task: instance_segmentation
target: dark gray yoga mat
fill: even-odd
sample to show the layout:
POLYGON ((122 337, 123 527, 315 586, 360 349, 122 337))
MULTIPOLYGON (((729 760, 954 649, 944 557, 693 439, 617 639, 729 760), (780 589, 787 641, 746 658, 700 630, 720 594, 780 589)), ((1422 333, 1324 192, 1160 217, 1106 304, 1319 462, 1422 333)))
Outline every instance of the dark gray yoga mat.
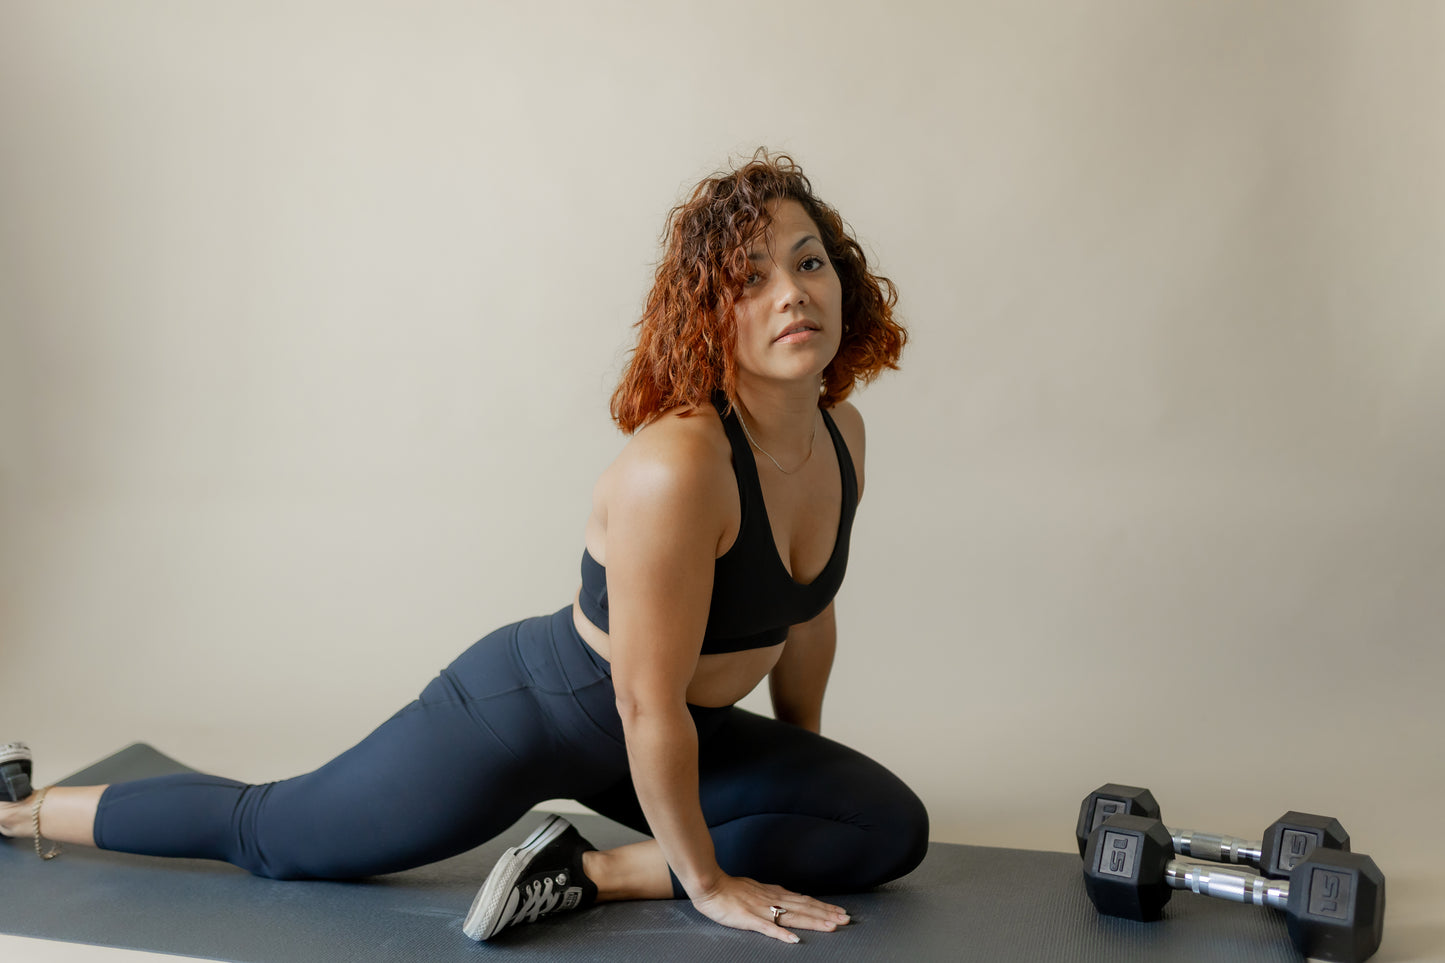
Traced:
MULTIPOLYGON (((1297 961, 1278 913, 1180 894, 1170 905, 1163 922, 1145 925, 1097 916, 1083 892, 1077 855, 935 843, 917 872, 874 892, 833 899, 853 913, 854 923, 832 934, 801 933, 803 942, 793 947, 712 924, 681 900, 616 904, 518 928, 493 943, 478 944, 462 935, 461 919, 492 862, 531 829, 535 814, 484 847, 437 864, 360 882, 280 882, 261 879, 219 862, 126 856, 73 847, 50 863, 37 859, 28 839, 0 843, 0 933, 252 963, 329 963, 333 961, 621 960, 716 961, 826 959, 830 961, 942 960, 973 961, 1297 961)), ((96 784, 187 770, 186 766, 138 743, 67 779, 67 784, 96 784)), ((594 843, 604 847, 639 839, 637 834, 595 815, 569 816, 594 843)))

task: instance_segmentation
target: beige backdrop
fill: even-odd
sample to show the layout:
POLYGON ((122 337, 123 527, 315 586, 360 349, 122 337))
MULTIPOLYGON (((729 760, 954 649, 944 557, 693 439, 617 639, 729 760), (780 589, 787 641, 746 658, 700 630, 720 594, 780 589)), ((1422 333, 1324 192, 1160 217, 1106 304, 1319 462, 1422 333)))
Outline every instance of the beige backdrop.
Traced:
POLYGON ((763 143, 793 153, 899 287, 912 341, 901 370, 856 397, 869 425, 869 484, 840 607, 840 655, 826 708, 826 731, 895 767, 930 804, 936 840, 1067 850, 1079 796, 1108 779, 1152 785, 1171 822, 1252 835, 1287 807, 1335 813, 1392 878, 1389 959, 1445 954, 1445 886, 1438 878, 1445 572, 1445 7, 1432 2, 1058 2, 732 3, 74 2, 0 0, 0 737, 30 740, 50 780, 138 739, 202 768, 260 781, 306 770, 346 747, 406 701, 455 653, 497 624, 560 607, 574 591, 590 483, 623 443, 605 412, 646 289, 665 213, 701 175, 763 143))

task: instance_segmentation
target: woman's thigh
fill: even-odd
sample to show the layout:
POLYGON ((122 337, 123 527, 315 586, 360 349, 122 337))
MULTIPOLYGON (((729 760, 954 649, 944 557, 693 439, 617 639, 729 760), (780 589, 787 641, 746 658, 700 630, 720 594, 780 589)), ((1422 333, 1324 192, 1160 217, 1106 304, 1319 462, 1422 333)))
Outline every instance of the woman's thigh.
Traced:
POLYGON ((479 642, 428 685, 419 698, 388 719, 355 746, 311 773, 258 786, 210 776, 175 776, 113 785, 107 790, 97 815, 96 841, 105 848, 144 854, 225 859, 260 875, 282 878, 347 878, 396 871, 454 855, 490 839, 543 799, 592 793, 626 776, 625 751, 578 706, 575 693, 546 674, 539 678, 524 656, 531 647, 533 663, 550 670, 551 637, 545 618, 505 627, 479 642))
MULTIPOLYGON (((295 875, 339 877, 391 872, 448 857, 489 841, 543 799, 584 794, 612 782, 626 772, 625 755, 578 708, 572 693, 539 684, 517 656, 518 628, 510 625, 476 644, 458 663, 467 663, 464 674, 456 663, 431 682, 420 696, 351 749, 312 773, 271 785, 263 809, 257 815, 257 837, 291 858, 295 875)), ((521 644, 527 644, 527 623, 521 623, 521 644)))
MULTIPOLYGON (((700 718, 699 785, 701 806, 723 871, 812 893, 865 891, 909 872, 921 861, 927 850, 928 818, 922 802, 896 775, 865 755, 816 733, 733 707, 700 718)), ((599 812, 645 833, 648 828, 629 781, 622 781, 605 792, 580 800, 599 812)), ((674 878, 675 896, 685 895, 674 878)))
POLYGON ((862 753, 813 732, 739 709, 732 709, 700 749, 700 793, 723 870, 756 877, 808 892, 845 892, 871 888, 908 873, 921 861, 927 850, 928 818, 922 802, 895 774, 862 753))

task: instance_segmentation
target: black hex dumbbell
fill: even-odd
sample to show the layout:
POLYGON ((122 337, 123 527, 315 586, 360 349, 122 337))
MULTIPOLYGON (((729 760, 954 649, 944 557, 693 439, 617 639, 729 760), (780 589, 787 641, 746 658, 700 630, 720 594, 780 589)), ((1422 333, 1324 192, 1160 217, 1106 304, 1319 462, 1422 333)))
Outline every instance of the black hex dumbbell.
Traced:
POLYGON ((1123 815, 1108 818, 1090 834, 1084 857, 1085 886, 1092 902, 1104 914, 1142 921, 1157 920, 1175 888, 1231 901, 1267 906, 1284 911, 1290 939, 1303 955, 1340 963, 1359 963, 1372 955, 1381 943, 1385 905, 1385 879, 1371 857, 1361 854, 1317 848, 1296 865, 1286 882, 1219 866, 1175 860, 1170 832, 1161 821, 1147 817, 1123 815))
MULTIPOLYGON (((1180 855, 1220 862, 1251 865, 1268 877, 1283 879, 1316 847, 1340 851, 1350 851, 1350 837, 1336 818, 1291 811, 1269 826, 1258 841, 1191 830, 1170 828, 1173 850, 1180 855)), ((1083 856, 1090 833, 1112 815, 1126 814, 1162 819, 1159 806, 1148 789, 1107 783, 1087 796, 1081 805, 1076 831, 1079 850, 1083 856)))

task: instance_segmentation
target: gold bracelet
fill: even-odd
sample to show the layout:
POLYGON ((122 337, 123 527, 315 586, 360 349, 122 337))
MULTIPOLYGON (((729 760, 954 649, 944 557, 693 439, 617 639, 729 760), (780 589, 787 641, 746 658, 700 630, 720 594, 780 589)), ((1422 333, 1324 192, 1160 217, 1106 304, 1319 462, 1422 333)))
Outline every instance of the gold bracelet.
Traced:
POLYGON ((40 812, 45 798, 51 787, 47 786, 38 791, 32 807, 31 815, 35 849, 37 855, 43 860, 51 860, 62 852, 62 846, 57 843, 52 843, 50 850, 46 852, 42 850, 42 838, 40 826, 40 812))

